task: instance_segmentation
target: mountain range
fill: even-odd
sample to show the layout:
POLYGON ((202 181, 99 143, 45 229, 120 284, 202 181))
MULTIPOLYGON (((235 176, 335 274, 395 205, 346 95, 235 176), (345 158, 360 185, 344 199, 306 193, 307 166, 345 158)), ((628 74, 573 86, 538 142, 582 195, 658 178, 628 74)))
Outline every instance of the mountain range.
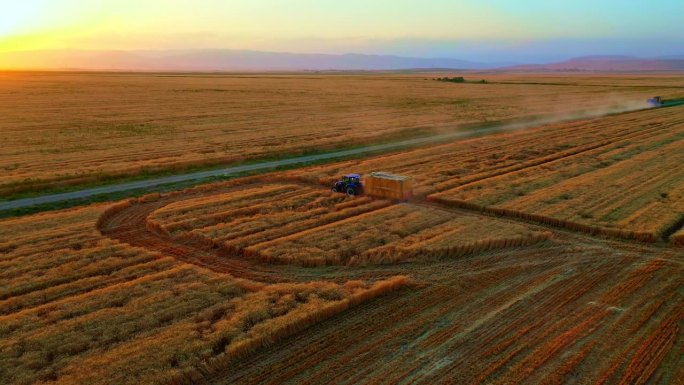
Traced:
POLYGON ((684 55, 653 58, 642 58, 626 56, 602 56, 582 57, 555 63, 539 64, 489 63, 446 58, 423 58, 382 55, 350 54, 337 55, 331 54, 309 54, 218 49, 212 50, 111 51, 99 50, 64 50, 20 51, 0 53, 0 69, 65 70, 159 71, 329 71, 345 71, 364 70, 368 71, 391 70, 486 70, 539 71, 543 72, 556 71, 630 72, 637 71, 684 71, 684 55))
POLYGON ((217 50, 128 51, 93 51, 71 50, 27 51, 0 53, 0 68, 55 69, 123 70, 162 71, 309 71, 338 70, 344 71, 353 70, 395 70, 421 68, 476 69, 494 68, 507 63, 482 63, 446 58, 418 58, 382 55, 346 54, 341 55, 325 54, 304 54, 221 49, 217 50))
POLYGON ((574 71, 609 72, 659 71, 684 71, 684 56, 674 56, 655 58, 642 58, 626 56, 594 56, 590 57, 581 57, 555 63, 511 66, 505 68, 506 70, 521 71, 555 71, 559 72, 574 71))

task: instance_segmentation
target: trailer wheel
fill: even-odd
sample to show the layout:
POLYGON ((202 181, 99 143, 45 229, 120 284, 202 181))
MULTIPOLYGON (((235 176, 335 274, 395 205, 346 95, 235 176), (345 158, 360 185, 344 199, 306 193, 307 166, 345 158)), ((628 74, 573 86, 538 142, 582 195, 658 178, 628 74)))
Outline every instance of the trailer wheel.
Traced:
POLYGON ((356 195, 356 191, 355 189, 350 187, 350 188, 347 189, 346 192, 348 196, 352 197, 356 195))

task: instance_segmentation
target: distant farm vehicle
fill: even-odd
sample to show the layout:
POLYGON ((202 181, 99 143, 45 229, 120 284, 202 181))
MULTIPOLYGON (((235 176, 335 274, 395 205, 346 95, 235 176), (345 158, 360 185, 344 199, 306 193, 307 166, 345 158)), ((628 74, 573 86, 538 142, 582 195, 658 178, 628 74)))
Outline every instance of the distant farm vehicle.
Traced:
POLYGON ((671 107, 675 106, 682 105, 684 104, 684 98, 670 99, 663 99, 663 98, 659 96, 655 96, 655 97, 647 99, 647 102, 653 107, 671 107))
POLYGON ((331 189, 332 193, 333 192, 345 193, 350 196, 354 196, 359 195, 363 193, 363 185, 359 174, 348 174, 343 176, 341 180, 336 181, 331 189))
POLYGON ((662 100, 663 99, 659 96, 655 96, 655 97, 647 99, 647 101, 651 106, 656 107, 660 107, 663 105, 662 100))

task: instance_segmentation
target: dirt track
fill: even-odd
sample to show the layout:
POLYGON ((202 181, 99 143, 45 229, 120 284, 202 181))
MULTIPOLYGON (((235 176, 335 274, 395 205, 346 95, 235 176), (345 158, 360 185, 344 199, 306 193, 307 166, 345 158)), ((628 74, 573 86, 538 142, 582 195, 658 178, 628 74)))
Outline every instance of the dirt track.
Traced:
POLYGON ((625 108, 607 111, 603 109, 586 111, 559 116, 552 115, 526 119, 503 121, 493 125, 489 124, 483 126, 471 125, 466 129, 440 134, 359 147, 345 150, 334 151, 318 154, 301 156, 258 163, 235 166, 212 170, 201 171, 97 187, 62 193, 45 195, 14 200, 0 203, 0 211, 24 208, 44 204, 89 198, 94 196, 141 189, 146 189, 169 184, 192 181, 199 181, 214 177, 236 175, 247 172, 264 171, 292 165, 303 165, 313 162, 386 152, 409 148, 442 143, 457 140, 495 134, 503 132, 527 129, 545 124, 606 116, 606 114, 627 113, 643 110, 643 105, 631 108, 625 108))

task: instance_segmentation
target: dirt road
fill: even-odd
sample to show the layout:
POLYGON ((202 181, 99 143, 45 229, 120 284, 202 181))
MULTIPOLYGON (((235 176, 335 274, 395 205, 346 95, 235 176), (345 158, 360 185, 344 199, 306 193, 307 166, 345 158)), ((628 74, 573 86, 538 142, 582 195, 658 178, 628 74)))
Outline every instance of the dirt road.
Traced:
POLYGON ((62 202, 72 200, 90 198, 98 195, 153 188, 158 186, 193 181, 201 181, 213 177, 237 175, 243 173, 265 171, 280 167, 298 165, 302 166, 314 162, 393 151, 402 149, 446 142, 455 140, 495 134, 499 132, 526 129, 549 123, 599 117, 611 113, 620 113, 638 111, 641 107, 619 110, 601 110, 581 112, 563 116, 548 116, 525 121, 511 122, 504 122, 447 133, 360 147, 352 149, 302 156, 251 164, 235 166, 219 169, 187 173, 132 182, 128 182, 62 193, 13 200, 0 203, 0 211, 24 208, 42 204, 62 202))

